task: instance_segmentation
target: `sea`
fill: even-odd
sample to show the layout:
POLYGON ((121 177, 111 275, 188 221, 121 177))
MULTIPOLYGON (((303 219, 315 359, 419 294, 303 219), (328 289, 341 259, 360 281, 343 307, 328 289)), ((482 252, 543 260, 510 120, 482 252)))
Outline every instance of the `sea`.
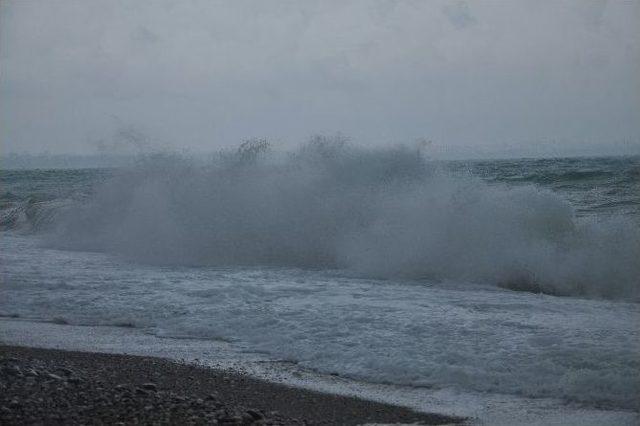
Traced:
POLYGON ((221 360, 276 381, 403 404, 416 408, 465 416, 479 424, 638 424, 640 407, 640 157, 435 161, 407 147, 365 148, 318 142, 275 157, 258 146, 204 159, 169 152, 143 156, 126 167, 74 169, 4 169, 0 171, 0 342, 48 347, 162 355, 221 366, 221 360))

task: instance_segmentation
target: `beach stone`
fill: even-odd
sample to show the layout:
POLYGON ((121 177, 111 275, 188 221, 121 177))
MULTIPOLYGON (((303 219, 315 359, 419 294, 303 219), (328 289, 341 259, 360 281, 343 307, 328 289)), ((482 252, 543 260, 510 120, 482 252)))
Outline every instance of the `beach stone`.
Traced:
POLYGON ((55 370, 58 371, 59 371, 68 376, 70 376, 74 375, 74 372, 72 370, 65 367, 59 367, 55 370))
POLYGON ((264 417, 262 414, 255 410, 251 409, 250 409, 245 412, 255 420, 260 420, 264 418, 264 417))
POLYGON ((23 374, 21 370, 18 366, 14 365, 10 365, 12 366, 3 366, 2 370, 2 373, 13 376, 22 376, 23 374))
POLYGON ((142 386, 143 389, 156 392, 157 390, 157 385, 151 382, 147 382, 149 383, 144 383, 142 386))
POLYGON ((63 380, 62 377, 52 373, 47 373, 46 376, 47 378, 58 381, 63 380))
POLYGON ((35 377, 39 376, 38 372, 34 369, 33 368, 29 368, 25 370, 25 375, 33 377, 35 377))
POLYGON ((255 419, 251 415, 246 412, 244 412, 240 417, 242 425, 243 424, 248 425, 254 423, 255 419))

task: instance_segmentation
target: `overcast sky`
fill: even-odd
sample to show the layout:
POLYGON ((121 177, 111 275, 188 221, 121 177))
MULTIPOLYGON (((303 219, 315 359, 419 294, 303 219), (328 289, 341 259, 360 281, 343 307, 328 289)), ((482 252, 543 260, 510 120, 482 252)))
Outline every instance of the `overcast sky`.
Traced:
POLYGON ((251 137, 265 137, 282 146, 294 145, 313 134, 342 132, 360 145, 431 139, 440 152, 486 152, 556 154, 566 150, 576 153, 640 151, 640 0, 495 1, 230 1, 0 0, 0 139, 2 152, 94 153, 100 147, 120 146, 119 139, 138 139, 138 134, 155 144, 198 151, 215 150, 251 137))

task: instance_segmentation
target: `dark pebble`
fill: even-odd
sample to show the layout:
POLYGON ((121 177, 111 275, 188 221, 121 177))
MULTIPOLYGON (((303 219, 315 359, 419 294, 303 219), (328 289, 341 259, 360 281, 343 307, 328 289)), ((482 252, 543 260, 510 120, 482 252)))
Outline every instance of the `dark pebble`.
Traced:
POLYGON ((20 368, 16 365, 12 365, 8 366, 3 366, 1 370, 2 373, 5 374, 13 376, 22 376, 23 374, 20 368))
POLYGON ((39 376, 38 372, 34 369, 32 368, 26 369, 24 374, 28 376, 35 377, 39 376))
POLYGON ((47 373, 45 376, 50 379, 58 381, 63 380, 62 377, 52 373, 47 373))
POLYGON ((157 387, 154 383, 148 382, 150 383, 144 383, 142 386, 143 389, 151 391, 157 391, 157 387))
POLYGON ((264 418, 264 417, 262 414, 255 410, 250 409, 245 412, 255 420, 260 420, 264 418))
POLYGON ((61 372, 65 375, 67 376, 71 376, 74 375, 74 372, 71 370, 67 368, 63 367, 59 367, 55 370, 61 372))

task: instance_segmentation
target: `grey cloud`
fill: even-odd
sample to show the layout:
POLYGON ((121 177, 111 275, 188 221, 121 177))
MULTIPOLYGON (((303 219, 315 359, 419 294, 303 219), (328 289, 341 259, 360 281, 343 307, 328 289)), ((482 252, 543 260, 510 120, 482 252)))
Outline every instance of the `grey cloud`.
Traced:
POLYGON ((247 137, 267 137, 285 144, 296 144, 313 133, 342 131, 357 143, 368 144, 409 141, 423 137, 454 150, 465 146, 484 152, 508 144, 527 150, 532 139, 562 140, 575 147, 599 142, 604 152, 621 140, 640 140, 640 54, 639 3, 572 0, 553 2, 347 1, 144 1, 43 0, 3 2, 0 8, 0 145, 3 152, 91 152, 96 146, 89 141, 110 138, 118 127, 114 115, 144 131, 150 141, 178 148, 209 151, 234 144, 247 137))
POLYGON ((477 21, 471 14, 469 4, 465 1, 459 0, 461 1, 453 1, 445 4, 442 10, 444 14, 455 28, 462 29, 474 25, 477 21))
POLYGON ((133 31, 131 36, 133 40, 137 42, 148 43, 156 43, 160 41, 160 37, 155 33, 151 31, 147 28, 143 26, 139 26, 136 30, 133 31))

